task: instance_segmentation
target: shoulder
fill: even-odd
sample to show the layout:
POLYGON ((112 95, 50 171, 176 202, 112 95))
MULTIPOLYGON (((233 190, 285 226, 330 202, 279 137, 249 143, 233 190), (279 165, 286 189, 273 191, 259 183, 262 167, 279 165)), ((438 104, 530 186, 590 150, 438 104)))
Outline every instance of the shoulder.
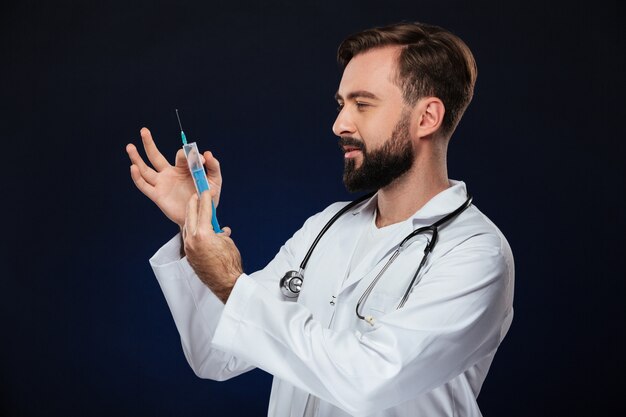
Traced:
POLYGON ((329 205, 321 211, 318 212, 308 217, 304 222, 301 228, 296 232, 294 236, 300 235, 304 237, 312 234, 316 234, 339 212, 351 202, 347 201, 344 201, 342 202, 336 202, 329 205))
POLYGON ((352 201, 345 201, 335 202, 326 207, 325 209, 313 215, 306 220, 304 226, 322 227, 326 224, 335 216, 348 207, 346 206, 352 205, 349 210, 356 212, 360 211, 362 208, 371 204, 373 196, 371 194, 363 196, 352 201))
POLYGON ((306 220, 307 222, 312 221, 322 221, 326 219, 329 219, 335 214, 350 203, 349 201, 341 201, 332 203, 326 207, 322 210, 313 214, 306 220))
POLYGON ((508 241, 502 232, 490 219, 477 208, 474 205, 468 214, 471 216, 469 220, 475 229, 474 239, 478 243, 491 245, 497 248, 504 259, 512 263, 513 261, 512 251, 508 241))
POLYGON ((450 260, 472 261, 499 269, 507 275, 512 275, 514 271, 514 262, 512 250, 506 238, 500 229, 484 214, 476 206, 471 206, 455 220, 440 230, 439 237, 441 241, 436 249, 438 253, 433 255, 443 261, 450 260))

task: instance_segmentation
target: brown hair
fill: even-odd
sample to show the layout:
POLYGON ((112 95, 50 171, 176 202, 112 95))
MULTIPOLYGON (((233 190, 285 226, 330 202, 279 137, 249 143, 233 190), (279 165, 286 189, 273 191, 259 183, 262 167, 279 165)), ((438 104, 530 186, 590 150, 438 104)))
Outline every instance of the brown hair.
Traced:
POLYGON ((409 105, 414 105, 421 97, 434 96, 442 100, 446 110, 441 130, 444 136, 451 135, 472 98, 477 74, 476 64, 470 49, 459 37, 440 27, 416 22, 417 23, 401 23, 369 29, 349 36, 340 44, 337 55, 338 62, 343 70, 354 56, 374 48, 397 45, 402 46, 398 61, 397 85, 402 89, 404 101, 409 105))

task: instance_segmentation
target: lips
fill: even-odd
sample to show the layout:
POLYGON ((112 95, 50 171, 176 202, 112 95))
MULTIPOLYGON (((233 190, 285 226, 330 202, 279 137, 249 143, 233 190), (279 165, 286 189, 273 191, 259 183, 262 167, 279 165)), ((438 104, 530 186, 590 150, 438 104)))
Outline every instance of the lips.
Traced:
POLYGON ((351 151, 359 150, 360 152, 361 148, 362 147, 351 145, 344 145, 343 147, 344 153, 353 152, 351 151))
POLYGON ((343 146, 344 153, 344 157, 345 159, 352 158, 356 157, 360 152, 361 154, 361 148, 356 146, 343 146))
POLYGON ((338 142, 339 147, 341 148, 344 153, 344 158, 351 158, 355 157, 364 151, 365 147, 363 141, 352 137, 341 137, 338 142))

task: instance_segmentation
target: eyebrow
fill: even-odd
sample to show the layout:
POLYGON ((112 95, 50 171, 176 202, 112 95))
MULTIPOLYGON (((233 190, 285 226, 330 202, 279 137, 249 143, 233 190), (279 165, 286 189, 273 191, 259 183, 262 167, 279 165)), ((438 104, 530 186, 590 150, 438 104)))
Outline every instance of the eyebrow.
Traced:
MULTIPOLYGON (((379 100, 379 97, 372 93, 364 90, 361 90, 357 91, 351 92, 347 95, 347 99, 350 100, 358 98, 368 98, 372 99, 379 100)), ((335 100, 340 101, 338 100, 343 100, 343 97, 337 92, 335 95, 335 100)))

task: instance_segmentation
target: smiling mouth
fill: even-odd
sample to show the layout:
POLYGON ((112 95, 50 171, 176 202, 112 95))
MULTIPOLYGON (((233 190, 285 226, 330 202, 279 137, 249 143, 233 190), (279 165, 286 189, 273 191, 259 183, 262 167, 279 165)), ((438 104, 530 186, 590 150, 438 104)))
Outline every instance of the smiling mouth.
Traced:
POLYGON ((348 146, 343 146, 344 154, 344 158, 352 158, 356 156, 361 152, 361 148, 357 146, 353 146, 347 145, 348 146))
POLYGON ((346 159, 355 157, 364 151, 364 143, 356 138, 348 137, 341 137, 338 143, 339 147, 341 148, 344 153, 344 158, 346 159))

